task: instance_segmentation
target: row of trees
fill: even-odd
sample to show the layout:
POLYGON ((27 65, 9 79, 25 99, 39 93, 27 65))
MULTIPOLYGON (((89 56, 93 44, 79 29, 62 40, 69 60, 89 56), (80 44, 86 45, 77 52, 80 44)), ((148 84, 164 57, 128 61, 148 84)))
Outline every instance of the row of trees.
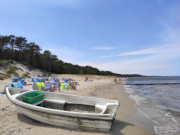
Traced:
POLYGON ((42 49, 36 43, 32 42, 27 42, 27 39, 24 37, 17 37, 13 35, 5 36, 0 35, 0 59, 10 59, 18 61, 36 68, 44 69, 45 70, 52 73, 65 74, 88 74, 107 75, 118 75, 108 71, 100 71, 96 68, 95 68, 88 66, 82 67, 84 66, 73 65, 70 63, 63 62, 63 61, 58 59, 56 55, 53 55, 49 50, 45 50, 42 54, 41 51, 42 49))
POLYGON ((32 42, 27 42, 27 39, 24 37, 17 37, 13 35, 6 36, 0 35, 0 59, 9 59, 18 61, 28 65, 30 65, 35 68, 39 68, 47 71, 52 73, 63 74, 85 74, 104 75, 114 75, 121 76, 123 75, 113 73, 109 71, 100 71, 96 68, 91 67, 89 66, 85 66, 73 65, 70 63, 63 62, 63 61, 58 59, 56 55, 53 55, 49 50, 45 50, 42 54, 41 51, 42 49, 36 43, 32 42))

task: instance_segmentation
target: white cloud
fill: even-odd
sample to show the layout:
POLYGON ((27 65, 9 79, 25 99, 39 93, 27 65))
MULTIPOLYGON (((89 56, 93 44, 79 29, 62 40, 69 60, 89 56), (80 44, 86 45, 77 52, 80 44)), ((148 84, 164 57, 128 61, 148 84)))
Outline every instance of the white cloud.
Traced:
POLYGON ((134 51, 122 53, 110 55, 103 56, 100 58, 106 58, 115 57, 126 56, 137 55, 141 55, 154 54, 161 53, 167 50, 168 48, 167 47, 169 46, 165 47, 167 46, 163 46, 161 47, 147 48, 134 51))
POLYGON ((120 54, 120 56, 126 56, 133 55, 137 55, 150 54, 160 53, 164 50, 163 49, 162 47, 157 47, 155 48, 149 48, 135 51, 131 52, 128 52, 120 54))
POLYGON ((116 48, 113 47, 95 47, 91 49, 95 50, 111 50, 116 48))
MULTIPOLYGON (((120 53, 107 56, 108 55, 101 57, 103 58, 114 57, 118 57, 115 59, 121 58, 121 59, 109 62, 100 63, 96 64, 92 63, 84 63, 82 64, 87 64, 91 66, 93 66, 100 69, 101 70, 110 70, 110 71, 122 74, 133 74, 154 75, 180 75, 180 70, 179 72, 178 67, 180 67, 180 39, 179 37, 180 33, 180 29, 179 20, 175 19, 173 23, 168 24, 168 21, 164 20, 165 21, 161 20, 160 23, 164 29, 165 30, 160 33, 159 34, 159 40, 161 43, 152 46, 157 46, 155 47, 145 48, 128 52, 120 53), (133 57, 131 56, 139 56, 137 57, 131 58, 133 57), (126 58, 126 60, 122 60, 122 58, 126 58)), ((177 13, 173 10, 173 15, 170 15, 174 17, 174 12, 177 13)))
POLYGON ((142 49, 146 51, 138 50, 140 51, 134 51, 137 53, 127 53, 127 55, 142 54, 142 52, 146 52, 146 54, 152 54, 144 57, 124 60, 120 60, 109 62, 95 64, 91 63, 81 63, 82 66, 89 65, 98 68, 101 70, 108 70, 116 73, 127 74, 135 74, 152 75, 176 75, 173 70, 175 65, 171 62, 176 59, 180 59, 180 45, 178 44, 168 44, 170 45, 165 45, 160 47, 148 49, 142 49))
POLYGON ((120 54, 112 54, 110 55, 102 56, 99 58, 107 58, 118 57, 122 55, 120 54))

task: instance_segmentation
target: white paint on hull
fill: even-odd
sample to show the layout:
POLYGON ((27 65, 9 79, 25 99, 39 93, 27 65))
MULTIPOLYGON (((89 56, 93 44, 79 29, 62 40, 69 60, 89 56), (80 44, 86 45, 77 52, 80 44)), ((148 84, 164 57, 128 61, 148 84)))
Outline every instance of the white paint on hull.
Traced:
POLYGON ((112 121, 110 120, 104 121, 106 120, 100 120, 86 119, 70 117, 63 116, 51 114, 40 112, 39 112, 25 108, 18 106, 16 106, 19 111, 20 112, 29 117, 35 120, 48 124, 62 127, 69 128, 78 129, 95 130, 102 131, 106 131, 110 130, 112 123, 112 121))

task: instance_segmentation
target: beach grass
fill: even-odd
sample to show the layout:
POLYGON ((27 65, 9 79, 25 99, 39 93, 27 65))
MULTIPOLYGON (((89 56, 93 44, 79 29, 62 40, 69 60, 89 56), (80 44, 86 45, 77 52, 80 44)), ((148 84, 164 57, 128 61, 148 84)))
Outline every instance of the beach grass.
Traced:
POLYGON ((0 60, 0 65, 8 64, 10 61, 11 60, 0 60))

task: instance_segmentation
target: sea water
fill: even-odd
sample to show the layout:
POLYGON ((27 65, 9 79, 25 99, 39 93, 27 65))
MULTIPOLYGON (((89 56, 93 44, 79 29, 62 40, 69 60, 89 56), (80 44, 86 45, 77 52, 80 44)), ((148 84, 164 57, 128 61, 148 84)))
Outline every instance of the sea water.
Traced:
POLYGON ((125 88, 128 93, 130 93, 130 98, 131 98, 136 102, 135 107, 144 115, 148 118, 152 120, 154 124, 154 129, 157 134, 162 135, 180 135, 180 77, 144 77, 142 78, 130 78, 126 79, 126 85, 124 85, 125 88))

